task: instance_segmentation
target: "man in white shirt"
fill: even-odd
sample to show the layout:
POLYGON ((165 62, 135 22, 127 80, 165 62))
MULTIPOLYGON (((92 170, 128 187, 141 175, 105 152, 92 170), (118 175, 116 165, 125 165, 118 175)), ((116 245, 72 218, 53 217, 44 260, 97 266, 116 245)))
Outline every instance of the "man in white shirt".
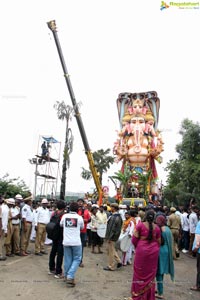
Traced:
POLYGON ((21 256, 26 256, 29 254, 28 249, 27 251, 29 245, 31 232, 32 228, 33 217, 32 202, 32 196, 30 196, 24 199, 24 201, 25 205, 22 207, 21 214, 21 256))
MULTIPOLYGON (((122 263, 125 267, 125 265, 129 265, 131 264, 132 256, 134 248, 133 243, 132 245, 131 240, 136 224, 135 216, 136 214, 134 210, 130 210, 125 213, 126 220, 123 223, 121 237, 127 236, 128 235, 130 239, 130 246, 129 246, 127 251, 122 251, 122 263)), ((120 242, 123 240, 119 238, 120 242)))
POLYGON ((42 256, 43 254, 47 254, 47 252, 45 250, 46 229, 46 225, 49 223, 50 219, 50 213, 48 207, 47 209, 48 204, 48 200, 44 198, 41 202, 41 206, 36 209, 35 220, 36 239, 35 242, 35 255, 42 256))
POLYGON ((96 214, 98 219, 98 223, 101 224, 107 224, 107 220, 108 218, 106 212, 105 213, 104 208, 102 204, 99 208, 99 209, 96 214))
POLYGON ((19 204, 18 200, 15 200, 15 206, 11 208, 12 222, 12 236, 13 252, 14 254, 19 256, 20 254, 20 245, 19 247, 20 241, 20 221, 21 217, 19 204))
POLYGON ((182 251, 183 253, 187 253, 189 250, 189 243, 190 239, 189 232, 189 218, 187 208, 183 208, 183 211, 181 219, 182 232, 183 238, 183 245, 184 249, 182 251))
POLYGON ((64 276, 66 279, 67 285, 74 287, 75 285, 75 280, 74 280, 76 272, 78 268, 82 258, 82 245, 80 235, 80 230, 84 228, 84 222, 82 216, 81 216, 77 213, 78 211, 79 206, 77 202, 72 202, 69 209, 69 213, 64 214, 60 222, 60 226, 63 226, 63 235, 64 257, 64 276))
MULTIPOLYGON (((107 219, 108 220, 107 214, 104 209, 103 205, 101 205, 98 210, 96 214, 96 216, 98 220, 98 227, 101 226, 105 225, 104 226, 104 227, 103 231, 104 229, 106 234, 107 219)), ((104 241, 104 237, 101 237, 101 246, 103 245, 104 241)), ((102 252, 99 248, 100 253, 102 252)))
POLYGON ((7 235, 5 241, 6 256, 11 257, 15 255, 12 252, 11 242, 13 230, 12 223, 12 219, 11 210, 14 206, 15 204, 15 200, 12 198, 7 199, 6 201, 8 208, 8 220, 7 231, 7 235))
POLYGON ((198 215, 197 217, 198 207, 196 206, 192 206, 191 208, 191 212, 189 216, 189 222, 190 236, 189 253, 191 255, 193 255, 192 250, 192 248, 195 236, 195 232, 198 221, 198 215))
POLYGON ((7 259, 4 252, 5 252, 4 247, 5 242, 5 238, 7 235, 8 216, 9 209, 7 205, 4 201, 3 198, 0 198, 0 206, 1 222, 0 239, 0 261, 3 261, 7 259))
POLYGON ((119 214, 120 214, 123 221, 125 221, 126 217, 125 219, 125 214, 127 211, 127 206, 123 204, 120 204, 119 207, 119 214))

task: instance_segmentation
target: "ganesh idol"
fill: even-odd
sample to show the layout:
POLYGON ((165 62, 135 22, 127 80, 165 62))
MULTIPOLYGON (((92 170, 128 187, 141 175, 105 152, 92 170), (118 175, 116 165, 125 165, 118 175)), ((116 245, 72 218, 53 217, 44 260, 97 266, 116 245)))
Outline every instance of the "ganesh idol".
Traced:
POLYGON ((145 129, 145 118, 143 114, 137 114, 133 116, 132 116, 130 124, 131 130, 131 136, 128 138, 127 143, 127 157, 128 161, 131 166, 140 167, 138 166, 142 167, 147 164, 148 156, 148 140, 147 136, 144 135, 145 129))
POLYGON ((144 170, 151 168, 153 177, 156 179, 157 175, 154 158, 158 160, 159 155, 163 150, 163 145, 162 138, 159 131, 154 129, 154 118, 152 114, 149 110, 145 110, 145 114, 138 110, 137 109, 137 113, 130 114, 126 112, 124 117, 122 120, 122 129, 119 133, 119 137, 118 142, 115 143, 114 152, 117 156, 116 163, 123 159, 125 163, 125 160, 131 166, 135 168, 139 167, 144 170))
POLYGON ((123 119, 124 125, 119 133, 119 137, 118 142, 115 143, 114 152, 117 156, 117 161, 120 161, 122 159, 128 161, 129 165, 136 167, 142 167, 147 164, 148 156, 148 138, 144 135, 145 129, 145 119, 144 115, 140 113, 135 113, 137 114, 129 115, 129 117, 127 113, 123 119), (128 128, 128 130, 125 129, 128 128))

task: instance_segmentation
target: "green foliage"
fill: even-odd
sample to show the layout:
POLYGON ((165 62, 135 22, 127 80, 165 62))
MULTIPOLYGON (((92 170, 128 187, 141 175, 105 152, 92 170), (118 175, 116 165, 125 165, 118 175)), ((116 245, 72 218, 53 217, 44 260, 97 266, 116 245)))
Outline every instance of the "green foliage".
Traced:
MULTIPOLYGON (((114 162, 114 157, 109 155, 109 154, 111 150, 109 148, 105 150, 102 149, 98 150, 93 153, 93 158, 96 169, 99 174, 99 179, 101 184, 102 184, 102 180, 103 174, 107 172, 110 167, 114 162)), ((83 179, 90 180, 92 177, 91 171, 87 170, 84 168, 82 168, 81 176, 83 179)))
POLYGON ((145 173, 146 172, 142 173, 137 171, 133 171, 137 174, 138 178, 138 183, 140 187, 140 191, 143 195, 143 196, 147 201, 148 195, 148 188, 149 182, 152 172, 152 170, 149 170, 149 171, 145 173))
POLYGON ((82 178, 86 180, 90 180, 92 177, 92 173, 84 168, 82 166, 82 170, 81 174, 82 178))
POLYGON ((170 160, 167 164, 167 166, 165 169, 168 173, 167 184, 164 190, 164 199, 169 202, 172 203, 172 202, 178 205, 185 205, 189 200, 192 196, 200 200, 200 187, 199 183, 200 171, 200 126, 198 122, 194 123, 188 119, 184 119, 181 124, 181 128, 179 133, 182 137, 182 142, 176 145, 176 151, 179 157, 174 160, 170 160))
POLYGON ((13 198, 18 194, 22 195, 23 198, 25 198, 30 195, 30 191, 26 185, 24 181, 19 178, 15 178, 11 179, 9 178, 9 174, 5 174, 1 179, 0 177, 0 195, 1 195, 5 198, 13 198))
POLYGON ((132 173, 130 169, 125 165, 123 173, 122 171, 115 172, 113 176, 109 176, 110 179, 119 181, 120 182, 120 186, 123 197, 127 197, 128 193, 128 185, 129 181, 133 174, 132 173))

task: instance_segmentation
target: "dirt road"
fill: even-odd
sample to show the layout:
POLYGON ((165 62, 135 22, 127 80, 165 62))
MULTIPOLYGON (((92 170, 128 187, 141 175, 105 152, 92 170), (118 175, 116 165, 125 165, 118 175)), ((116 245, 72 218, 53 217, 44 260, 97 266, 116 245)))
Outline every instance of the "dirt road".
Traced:
MULTIPOLYGON (((32 254, 26 257, 17 257, 9 258, 5 261, 0 263, 0 300, 17 300, 56 300, 101 300, 105 299, 112 300, 124 300, 130 296, 130 289, 132 277, 132 265, 124 267, 114 272, 103 271, 103 267, 107 265, 107 261, 105 245, 103 254, 92 254, 90 248, 85 248, 84 253, 84 268, 79 268, 76 277, 77 285, 73 289, 66 286, 62 279, 55 279, 52 275, 48 275, 48 255, 44 255, 39 257, 32 254)), ((196 259, 189 258, 185 255, 181 254, 180 260, 175 261, 175 283, 171 282, 167 274, 165 277, 164 293, 165 299, 176 300, 200 300, 200 292, 190 291, 190 287, 195 284, 196 272, 196 259)), ((34 254, 34 244, 30 244, 30 249, 34 254)), ((48 251, 50 251, 50 246, 47 247, 48 251)))

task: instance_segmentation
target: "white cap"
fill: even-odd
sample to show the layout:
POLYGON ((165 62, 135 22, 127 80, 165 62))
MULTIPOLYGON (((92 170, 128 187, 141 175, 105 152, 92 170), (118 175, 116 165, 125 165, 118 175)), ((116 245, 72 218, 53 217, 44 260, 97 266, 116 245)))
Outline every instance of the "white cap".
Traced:
POLYGON ((97 204, 92 204, 92 207, 100 208, 99 207, 97 204))
POLYGON ((18 193, 15 197, 16 200, 23 200, 23 197, 19 194, 18 193))
POLYGON ((44 198, 43 200, 42 198, 41 204, 48 204, 48 200, 44 198))
POLYGON ((6 200, 6 203, 9 204, 15 205, 15 199, 14 198, 10 198, 6 200))

